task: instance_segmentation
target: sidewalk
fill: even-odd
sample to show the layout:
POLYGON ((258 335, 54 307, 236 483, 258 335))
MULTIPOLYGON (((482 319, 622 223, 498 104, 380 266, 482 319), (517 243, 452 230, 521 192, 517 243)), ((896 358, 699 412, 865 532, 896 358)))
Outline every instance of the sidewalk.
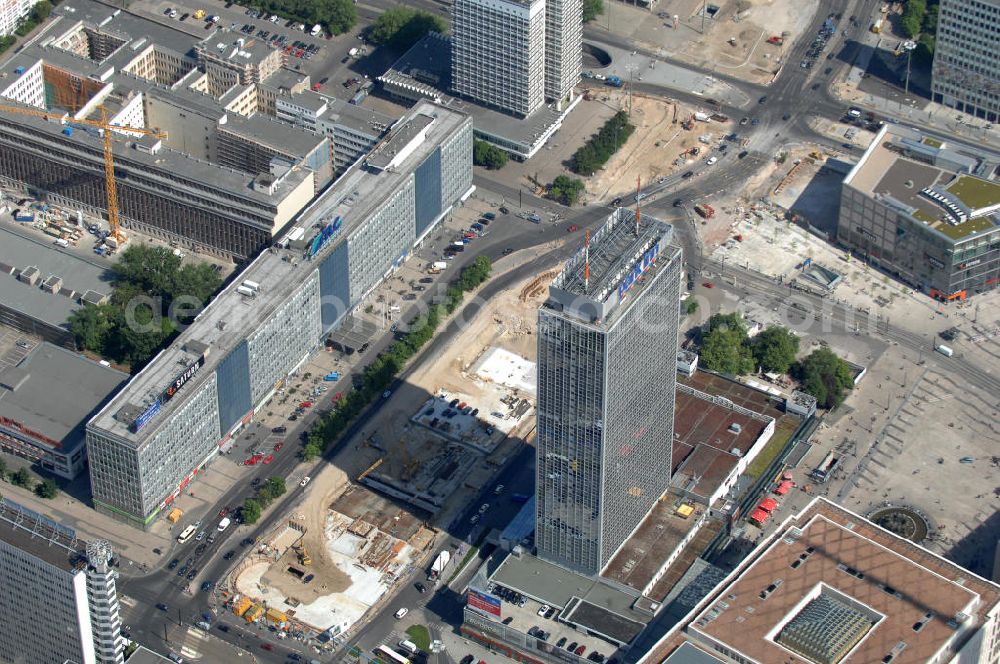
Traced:
POLYGON ((992 147, 1000 149, 1000 128, 951 108, 911 94, 905 98, 901 93, 898 99, 889 99, 859 90, 863 75, 867 69, 874 54, 884 40, 881 35, 864 31, 863 48, 843 81, 836 81, 829 90, 846 104, 855 105, 887 117, 897 122, 915 124, 958 136, 972 142, 985 143, 992 147))

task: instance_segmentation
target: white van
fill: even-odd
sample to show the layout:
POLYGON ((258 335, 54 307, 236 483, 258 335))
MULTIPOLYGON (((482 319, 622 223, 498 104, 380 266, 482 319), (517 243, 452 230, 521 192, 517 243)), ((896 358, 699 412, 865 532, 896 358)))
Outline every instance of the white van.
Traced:
POLYGON ((418 650, 415 644, 408 640, 402 640, 398 642, 398 647, 405 651, 409 652, 411 655, 415 655, 418 650))
POLYGON ((935 346, 935 350, 943 355, 948 357, 952 357, 954 353, 953 349, 947 346, 939 344, 935 346))
POLYGON ((223 532, 228 528, 231 523, 231 519, 227 517, 222 519, 218 525, 218 532, 223 532))

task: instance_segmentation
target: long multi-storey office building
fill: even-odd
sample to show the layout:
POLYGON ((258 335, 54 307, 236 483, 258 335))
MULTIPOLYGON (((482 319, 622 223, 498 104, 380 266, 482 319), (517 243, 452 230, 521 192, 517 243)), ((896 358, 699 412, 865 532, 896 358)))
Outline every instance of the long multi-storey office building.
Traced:
POLYGON ((274 393, 288 376, 313 352, 332 328, 395 268, 452 207, 472 190, 472 125, 468 115, 424 101, 411 110, 365 160, 354 165, 295 220, 295 229, 309 229, 310 235, 292 234, 263 253, 199 315, 195 322, 127 384, 86 426, 93 497, 98 510, 144 528, 171 502, 274 393))
POLYGON ((457 0, 453 6, 452 67, 451 79, 453 91, 457 94, 520 117, 527 117, 544 103, 546 90, 546 0, 457 0))
POLYGON ((275 115, 280 119, 328 137, 332 145, 335 175, 339 176, 350 166, 369 152, 396 120, 374 110, 354 105, 344 101, 307 90, 300 93, 275 96, 275 115))
POLYGON ((166 136, 160 140, 116 130, 114 150, 119 206, 124 226, 191 248, 237 258, 249 257, 264 246, 334 178, 330 142, 324 136, 265 117, 273 114, 273 96, 263 89, 270 78, 281 79, 283 53, 220 28, 202 40, 158 23, 91 0, 70 0, 60 5, 40 36, 20 50, 5 67, 6 78, 0 85, 0 103, 51 112, 47 119, 10 111, 0 111, 0 183, 15 189, 29 189, 53 203, 99 216, 106 212, 103 148, 99 131, 72 121, 99 119, 104 111, 113 124, 160 130, 166 136))
POLYGON ((1000 0, 942 0, 939 7, 932 74, 932 96, 934 100, 962 111, 983 117, 990 122, 1000 122, 1000 0))
POLYGON ((647 216, 638 221, 635 212, 618 207, 605 224, 552 282, 549 295, 539 312, 538 335, 537 476, 537 519, 535 543, 540 557, 590 575, 598 574, 644 519, 669 486, 674 425, 678 308, 681 266, 681 249, 671 245, 672 227, 647 216))
POLYGON ((77 539, 73 530, 4 498, 0 498, 0 609, 7 618, 4 629, 0 630, 0 662, 18 664, 23 662, 58 663, 69 661, 79 664, 121 664, 124 650, 116 587, 117 573, 111 563, 113 552, 107 541, 83 542, 77 539))
POLYGON ((902 281, 936 298, 946 300, 964 299, 978 292, 995 289, 1000 279, 1000 184, 993 178, 1000 162, 1000 154, 923 135, 920 131, 896 125, 885 125, 843 183, 838 225, 837 240, 872 263, 898 276, 902 281))

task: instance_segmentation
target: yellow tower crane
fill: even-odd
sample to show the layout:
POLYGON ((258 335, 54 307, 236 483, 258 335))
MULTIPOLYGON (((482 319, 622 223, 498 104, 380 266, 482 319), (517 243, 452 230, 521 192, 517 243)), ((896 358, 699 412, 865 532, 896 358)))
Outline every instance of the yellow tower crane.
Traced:
MULTIPOLYGON (((128 241, 121 228, 114 168, 112 134, 114 129, 165 139, 167 135, 159 130, 113 124, 108 121, 107 110, 101 105, 101 120, 65 118, 65 124, 87 126, 99 129, 103 132, 103 151, 105 171, 105 184, 110 235, 119 246, 128 241)), ((46 119, 67 117, 68 113, 64 111, 49 111, 28 107, 0 104, 0 112, 18 113, 46 119)))

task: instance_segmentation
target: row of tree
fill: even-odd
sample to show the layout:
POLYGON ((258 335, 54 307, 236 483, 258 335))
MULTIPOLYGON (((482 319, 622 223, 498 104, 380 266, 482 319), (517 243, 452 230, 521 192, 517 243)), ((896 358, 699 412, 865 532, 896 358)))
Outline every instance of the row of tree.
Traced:
POLYGON ((26 468, 22 467, 12 473, 9 472, 9 468, 4 460, 0 458, 0 480, 5 480, 16 486, 34 491, 35 494, 42 498, 51 499, 56 497, 59 492, 59 488, 56 482, 51 479, 46 479, 36 482, 31 474, 26 468))
POLYGON ((135 243, 126 248, 112 268, 112 294, 108 303, 100 305, 87 305, 73 313, 68 322, 79 346, 122 364, 128 364, 136 372, 162 346, 170 340, 179 326, 190 322, 223 283, 218 274, 208 263, 181 265, 181 259, 168 248, 135 243))
POLYGON ((405 6, 397 6, 382 13, 367 31, 367 39, 374 44, 383 45, 397 52, 404 52, 430 32, 446 33, 449 25, 440 17, 434 14, 405 6))
POLYGON ((939 8, 939 0, 907 0, 901 19, 901 27, 906 36, 917 41, 917 48, 913 55, 917 62, 928 67, 932 63, 934 51, 939 8))
POLYGON ((802 390, 816 397, 820 406, 828 409, 840 405, 853 385, 853 378, 849 365, 830 350, 824 348, 815 351, 800 361, 796 361, 800 345, 799 338, 789 329, 778 326, 769 327, 750 339, 747 324, 739 313, 727 314, 716 314, 710 317, 703 331, 699 360, 705 368, 725 374, 744 375, 758 370, 791 375, 799 381, 802 390))
POLYGON ((576 173, 587 176, 594 174, 608 161, 613 154, 625 144, 635 128, 629 121, 628 115, 623 111, 619 111, 603 125, 601 129, 573 154, 571 169, 576 173))
POLYGON ((239 4, 247 7, 264 10, 271 14, 298 21, 308 26, 319 24, 325 27, 330 33, 335 35, 344 33, 350 30, 357 23, 357 10, 353 0, 250 0, 239 4))
POLYGON ((489 143, 479 140, 474 140, 473 151, 473 164, 491 170, 497 170, 503 167, 508 162, 508 156, 507 152, 489 143))
POLYGON ((364 369, 360 385, 334 404, 334 408, 319 418, 310 432, 302 452, 304 459, 308 461, 322 454, 332 442, 336 440, 356 416, 387 389, 408 360, 431 339, 446 317, 458 308, 464 300, 464 294, 476 289, 489 278, 491 271, 491 262, 486 256, 478 256, 447 288, 443 303, 432 306, 426 314, 419 315, 408 324, 404 335, 364 369))
POLYGON ((247 498, 239 510, 241 519, 244 524, 252 525, 258 521, 263 511, 273 502, 286 493, 287 489, 285 479, 279 476, 272 476, 257 489, 254 497, 247 498))

